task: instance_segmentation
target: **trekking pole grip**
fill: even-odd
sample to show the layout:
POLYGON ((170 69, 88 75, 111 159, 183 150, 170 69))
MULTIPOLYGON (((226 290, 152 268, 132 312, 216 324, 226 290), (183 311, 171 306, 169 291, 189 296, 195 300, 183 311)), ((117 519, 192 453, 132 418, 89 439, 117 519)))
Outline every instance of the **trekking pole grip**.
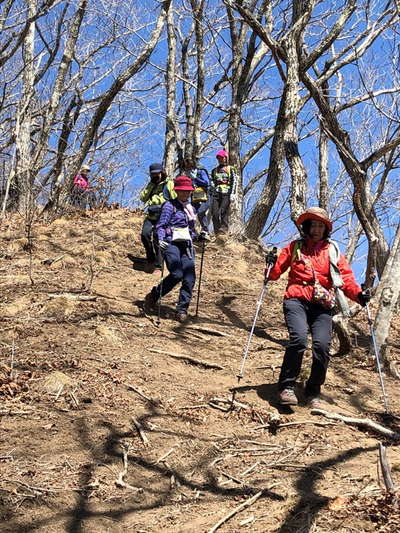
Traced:
POLYGON ((264 283, 267 284, 269 275, 271 270, 275 264, 277 259, 277 247, 273 247, 272 250, 268 251, 265 258, 266 264, 265 278, 264 283))

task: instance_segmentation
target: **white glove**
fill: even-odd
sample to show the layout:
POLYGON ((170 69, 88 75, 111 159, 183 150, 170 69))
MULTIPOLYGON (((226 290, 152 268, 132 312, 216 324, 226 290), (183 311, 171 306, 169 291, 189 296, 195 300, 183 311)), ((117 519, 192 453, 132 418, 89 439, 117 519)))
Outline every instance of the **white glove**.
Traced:
POLYGON ((168 242, 164 241, 160 241, 159 244, 159 248, 163 251, 164 251, 168 248, 169 244, 168 242))

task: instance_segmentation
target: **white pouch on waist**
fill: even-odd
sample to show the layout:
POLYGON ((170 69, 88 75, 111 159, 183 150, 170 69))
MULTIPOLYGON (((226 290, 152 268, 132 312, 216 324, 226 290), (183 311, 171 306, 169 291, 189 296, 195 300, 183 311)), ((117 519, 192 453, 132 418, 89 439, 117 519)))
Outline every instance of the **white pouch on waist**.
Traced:
POLYGON ((187 226, 183 228, 173 228, 172 235, 172 242, 176 242, 191 241, 191 237, 189 229, 189 227, 187 226))

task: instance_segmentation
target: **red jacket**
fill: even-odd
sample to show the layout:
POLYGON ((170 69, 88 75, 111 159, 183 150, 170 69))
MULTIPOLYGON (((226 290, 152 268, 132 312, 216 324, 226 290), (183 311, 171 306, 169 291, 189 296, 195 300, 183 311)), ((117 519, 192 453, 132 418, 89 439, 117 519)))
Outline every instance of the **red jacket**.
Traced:
MULTIPOLYGON (((290 298, 297 298, 311 301, 312 299, 314 274, 313 276, 313 268, 317 279, 321 285, 328 289, 333 288, 329 266, 329 242, 325 240, 315 243, 310 239, 306 239, 301 249, 300 258, 292 258, 296 241, 293 241, 288 245, 282 249, 276 262, 269 275, 269 280, 277 280, 286 270, 290 268, 288 276, 288 284, 284 296, 285 299, 290 298)), ((345 295, 352 300, 358 303, 358 295, 362 290, 355 280, 354 275, 348 263, 341 253, 338 263, 338 267, 344 284, 342 288, 345 295)))

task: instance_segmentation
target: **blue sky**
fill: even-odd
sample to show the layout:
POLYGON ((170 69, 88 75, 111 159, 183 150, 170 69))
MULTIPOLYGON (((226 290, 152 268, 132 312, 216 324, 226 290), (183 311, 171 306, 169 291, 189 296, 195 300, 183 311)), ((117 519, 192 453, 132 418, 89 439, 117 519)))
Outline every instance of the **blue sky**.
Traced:
MULTIPOLYGON (((149 164, 163 159, 165 122, 165 94, 164 73, 167 54, 165 30, 150 59, 150 63, 129 81, 110 109, 103 123, 104 132, 97 142, 96 152, 88 155, 94 175, 110 176, 115 186, 115 198, 120 202, 122 185, 124 181, 124 203, 132 206, 136 193, 146 183, 149 164)), ((67 154, 72 160, 79 146, 99 95, 107 89, 121 70, 134 59, 153 29, 160 5, 154 0, 138 2, 105 2, 89 1, 73 65, 64 92, 60 117, 76 91, 86 101, 75 128, 67 154), (74 79, 80 62, 82 76, 78 81, 74 79), (108 46, 99 47, 105 38, 113 36, 108 46)), ((365 92, 400 86, 398 75, 399 51, 396 32, 388 28, 362 56, 341 69, 330 81, 331 101, 341 104, 365 92)), ((398 93, 380 95, 371 102, 363 103, 340 113, 340 122, 349 132, 356 154, 361 159, 385 140, 386 134, 397 127, 398 93)), ((242 156, 267 131, 274 127, 282 86, 275 64, 268 53, 262 63, 266 68, 254 85, 250 97, 259 101, 246 103, 243 111, 242 140, 242 156)), ((208 0, 204 22, 206 47, 206 95, 229 66, 231 54, 225 9, 220 0, 208 0)), ((331 142, 329 147, 330 207, 336 226, 342 228, 334 236, 345 246, 352 223, 350 215, 352 186, 331 142)), ((309 178, 309 205, 317 203, 318 179, 318 114, 313 103, 309 101, 299 115, 300 150, 309 178)), ((367 25, 380 25, 378 19, 387 3, 366 1, 357 3, 357 9, 340 37, 318 62, 318 69, 322 71, 327 60, 361 34, 367 25)), ((326 35, 327 28, 333 25, 344 5, 344 1, 321 2, 316 5, 304 39, 309 51, 326 35)), ((286 202, 290 185, 290 177, 287 171, 271 220, 278 216, 280 223, 265 239, 272 243, 282 243, 294 234, 295 229, 290 219, 286 202)), ((397 170, 389 174, 385 195, 378 205, 378 212, 387 225, 386 233, 390 241, 398 218, 399 203, 397 170)), ((204 150, 201 164, 210 170, 215 164, 215 153, 226 139, 226 122, 216 129, 216 135, 204 150)), ((290 18, 290 2, 275 2, 273 9, 274 20, 272 34, 279 39, 290 18)), ((37 23, 50 46, 54 43, 57 17, 66 4, 62 2, 37 23)), ((186 36, 191 23, 188 1, 174 0, 177 34, 186 36)), ((244 185, 258 172, 269 167, 269 143, 246 167, 243 175, 244 185)), ((37 87, 37 99, 45 102, 56 73, 53 67, 37 87)), ((220 119, 223 112, 206 104, 203 127, 210 130, 220 119)), ((231 104, 229 83, 213 101, 226 108, 231 104)), ((177 86, 179 122, 182 135, 185 128, 185 119, 181 105, 182 83, 179 79, 177 86)), ((78 3, 73 1, 68 8, 61 39, 65 44, 65 32, 78 3)), ((38 62, 45 63, 47 55, 43 42, 37 37, 38 62)), ((250 208, 258 197, 261 181, 245 201, 250 208)), ((194 47, 190 62, 191 82, 196 83, 194 47)), ((4 81, 12 68, 18 71, 17 61, 2 71, 4 81)), ((56 147, 60 132, 57 128, 51 139, 52 148, 56 147)), ((370 184, 373 191, 381 174, 370 184)), ((17 101, 17 89, 9 96, 17 101)), ((208 133, 203 131, 202 140, 207 142, 208 133)), ((180 54, 178 50, 178 71, 180 67, 180 54)), ((60 59, 63 47, 57 53, 60 59)))

